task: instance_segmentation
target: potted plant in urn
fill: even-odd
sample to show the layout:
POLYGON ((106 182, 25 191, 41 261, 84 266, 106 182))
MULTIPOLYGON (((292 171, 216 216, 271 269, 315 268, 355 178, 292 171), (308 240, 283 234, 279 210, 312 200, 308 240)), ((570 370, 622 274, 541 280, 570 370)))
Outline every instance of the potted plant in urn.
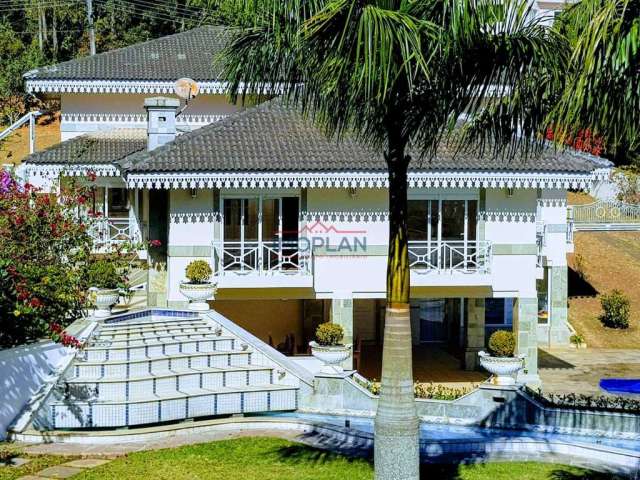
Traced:
POLYGON ((189 299, 189 310, 198 311, 209 311, 209 306, 206 300, 213 299, 216 290, 216 283, 210 282, 213 272, 208 262, 201 260, 195 260, 187 265, 185 274, 188 280, 180 283, 180 292, 189 299))
POLYGON ((96 308, 94 313, 94 317, 103 318, 110 316, 112 306, 118 303, 121 292, 125 282, 123 275, 119 274, 115 264, 107 259, 98 259, 88 265, 87 272, 87 280, 96 308))
POLYGON ((324 365, 320 372, 331 374, 342 373, 344 370, 341 364, 351 356, 351 344, 345 345, 341 343, 344 336, 343 328, 337 324, 328 322, 319 325, 316 331, 316 340, 309 343, 311 349, 312 355, 322 361, 324 365))
POLYGON ((480 362, 481 366, 493 375, 493 383, 497 385, 515 385, 515 379, 516 375, 523 367, 523 363, 524 355, 514 356, 516 345, 516 341, 515 336, 512 332, 504 330, 498 330, 491 335, 488 346, 490 354, 483 351, 479 352, 480 362))

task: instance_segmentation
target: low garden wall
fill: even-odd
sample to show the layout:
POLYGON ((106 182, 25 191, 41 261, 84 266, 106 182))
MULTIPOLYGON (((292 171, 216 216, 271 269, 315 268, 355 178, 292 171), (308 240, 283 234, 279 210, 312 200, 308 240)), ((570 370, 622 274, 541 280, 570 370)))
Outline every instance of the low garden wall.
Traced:
MULTIPOLYGON (((640 411, 620 412, 598 409, 559 407, 544 404, 542 400, 520 387, 500 387, 484 383, 477 389, 454 400, 416 399, 416 410, 422 421, 434 423, 461 425, 475 425, 487 427, 560 433, 630 439, 640 439, 640 411)), ((317 375, 315 379, 314 394, 301 400, 300 407, 302 411, 370 416, 374 415, 377 405, 378 397, 369 391, 361 378, 349 376, 325 376, 317 375)))

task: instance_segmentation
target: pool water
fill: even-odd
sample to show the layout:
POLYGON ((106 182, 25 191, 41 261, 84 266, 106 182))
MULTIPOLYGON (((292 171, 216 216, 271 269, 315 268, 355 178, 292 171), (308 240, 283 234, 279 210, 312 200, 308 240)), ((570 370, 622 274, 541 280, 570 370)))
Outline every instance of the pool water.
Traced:
POLYGON ((611 393, 632 394, 640 394, 640 379, 601 379, 599 384, 602 389, 606 391, 611 393))

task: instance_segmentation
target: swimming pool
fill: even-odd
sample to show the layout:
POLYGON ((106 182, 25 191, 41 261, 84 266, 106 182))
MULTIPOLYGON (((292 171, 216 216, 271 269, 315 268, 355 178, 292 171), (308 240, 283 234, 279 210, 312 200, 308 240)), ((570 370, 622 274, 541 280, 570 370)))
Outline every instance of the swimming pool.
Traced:
POLYGON ((640 394, 640 379, 601 379, 599 384, 602 389, 606 391, 611 393, 628 394, 640 394))

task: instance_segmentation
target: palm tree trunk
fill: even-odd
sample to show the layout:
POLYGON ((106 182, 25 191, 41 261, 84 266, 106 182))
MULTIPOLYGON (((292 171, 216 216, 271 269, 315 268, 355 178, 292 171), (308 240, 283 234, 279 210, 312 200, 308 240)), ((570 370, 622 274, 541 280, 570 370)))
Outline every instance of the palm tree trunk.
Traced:
POLYGON ((388 152, 386 156, 389 175, 389 247, 387 277, 387 302, 385 318, 381 389, 375 421, 374 454, 376 480, 419 480, 419 423, 415 408, 412 369, 412 344, 409 301, 409 268, 407 234, 407 174, 409 159, 405 154, 405 142, 390 130, 388 152))

